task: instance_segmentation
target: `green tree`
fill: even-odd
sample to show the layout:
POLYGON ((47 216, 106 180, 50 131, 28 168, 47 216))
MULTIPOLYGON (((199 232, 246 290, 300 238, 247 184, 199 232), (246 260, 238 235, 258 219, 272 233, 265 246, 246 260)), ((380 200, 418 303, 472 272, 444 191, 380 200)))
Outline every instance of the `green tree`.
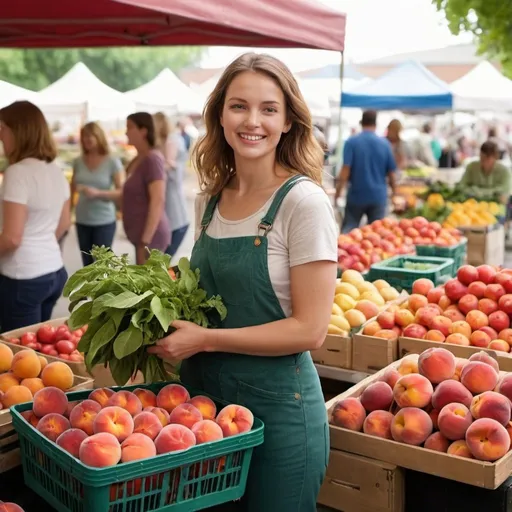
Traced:
POLYGON ((206 48, 201 47, 160 47, 156 48, 123 48, 52 50, 22 50, 0 49, 0 79, 34 90, 40 90, 64 75, 72 66, 80 61, 87 65, 100 80, 114 88, 124 92, 144 84, 153 78, 163 69, 167 67, 175 71, 190 65, 198 64, 206 48))
POLYGON ((512 0, 433 0, 434 5, 445 15, 450 29, 453 34, 457 35, 463 32, 468 32, 474 35, 481 54, 486 54, 501 61, 505 71, 508 75, 512 75, 512 0))

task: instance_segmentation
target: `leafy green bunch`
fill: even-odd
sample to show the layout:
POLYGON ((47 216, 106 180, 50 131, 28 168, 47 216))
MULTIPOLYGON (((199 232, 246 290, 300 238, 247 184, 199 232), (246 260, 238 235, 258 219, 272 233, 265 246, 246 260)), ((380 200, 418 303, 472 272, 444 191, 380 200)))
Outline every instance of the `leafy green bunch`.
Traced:
POLYGON ((171 325, 174 320, 187 320, 204 327, 210 327, 226 316, 227 312, 220 296, 207 297, 207 292, 199 287, 200 270, 191 270, 189 260, 181 257, 175 279, 170 274, 170 256, 153 249, 146 263, 142 265, 130 264, 127 255, 117 256, 110 249, 103 247, 94 247, 91 253, 95 260, 93 264, 79 270, 70 277, 64 288, 64 296, 69 298, 71 315, 68 321, 71 330, 89 325, 78 345, 78 350, 85 354, 85 363, 89 373, 95 365, 102 364, 109 367, 114 380, 119 385, 123 385, 140 370, 147 383, 165 380, 167 376, 162 359, 147 353, 147 348, 174 330, 171 325))

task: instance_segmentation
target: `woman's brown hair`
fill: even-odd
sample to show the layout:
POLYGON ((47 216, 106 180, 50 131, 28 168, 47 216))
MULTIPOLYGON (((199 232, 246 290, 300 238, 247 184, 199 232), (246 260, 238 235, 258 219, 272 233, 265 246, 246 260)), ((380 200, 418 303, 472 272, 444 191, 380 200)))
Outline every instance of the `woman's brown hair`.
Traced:
POLYGON ((152 115, 146 112, 139 112, 128 115, 127 119, 134 123, 139 129, 146 128, 146 139, 150 147, 154 148, 156 143, 155 124, 152 115))
POLYGON ((287 119, 291 126, 290 130, 282 135, 276 149, 276 162, 291 173, 303 174, 320 185, 323 168, 323 151, 314 136, 311 115, 297 83, 290 70, 278 59, 266 54, 246 53, 235 60, 226 68, 206 103, 203 114, 207 132, 198 142, 194 152, 194 161, 199 177, 201 189, 211 195, 218 194, 230 179, 232 172, 236 172, 234 154, 233 150, 226 141, 220 121, 228 87, 237 75, 249 71, 263 74, 274 80, 283 92, 287 107, 287 119))
POLYGON ((108 155, 110 151, 106 136, 104 131, 98 123, 94 122, 89 122, 84 125, 81 129, 80 134, 80 141, 82 153, 86 154, 87 152, 84 147, 83 142, 83 137, 86 135, 92 136, 96 139, 98 147, 98 153, 101 155, 108 155))
POLYGON ((35 105, 28 101, 16 101, 0 110, 0 121, 8 127, 12 132, 14 140, 14 148, 7 156, 10 164, 16 163, 26 158, 32 158, 44 161, 49 163, 56 159, 57 155, 57 150, 47 122, 41 110, 35 105))

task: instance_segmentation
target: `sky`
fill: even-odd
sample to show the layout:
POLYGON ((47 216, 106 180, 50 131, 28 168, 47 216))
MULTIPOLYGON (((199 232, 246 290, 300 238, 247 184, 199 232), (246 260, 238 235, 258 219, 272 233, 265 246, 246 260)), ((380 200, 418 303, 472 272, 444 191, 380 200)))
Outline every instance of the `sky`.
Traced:
MULTIPOLYGON (((442 47, 463 42, 470 42, 471 38, 467 35, 456 37, 451 34, 443 18, 442 13, 438 13, 430 0, 316 0, 324 5, 347 14, 347 21, 345 51, 345 60, 351 62, 360 62, 404 52, 425 50, 442 47)), ((266 53, 270 53, 283 60, 294 72, 340 62, 340 55, 336 52, 296 49, 289 50, 269 49, 266 53)), ((243 52, 251 49, 235 47, 211 47, 202 63, 202 67, 213 68, 223 67, 243 52)))

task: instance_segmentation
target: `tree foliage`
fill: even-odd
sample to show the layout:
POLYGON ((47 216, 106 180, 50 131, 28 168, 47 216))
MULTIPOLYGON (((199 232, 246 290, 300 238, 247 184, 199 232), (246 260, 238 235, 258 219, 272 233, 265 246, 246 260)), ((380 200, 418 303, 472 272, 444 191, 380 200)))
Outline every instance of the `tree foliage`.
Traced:
POLYGON ((462 32, 473 33, 479 46, 479 52, 499 59, 508 75, 512 74, 512 0, 432 0, 438 10, 444 12, 451 32, 456 35, 462 32))
POLYGON ((163 69, 167 67, 175 71, 187 66, 199 63, 205 49, 201 47, 168 47, 166 48, 120 48, 88 49, 22 50, 0 49, 0 79, 33 90, 40 90, 64 75, 73 65, 81 61, 101 80, 112 87, 124 92, 144 84, 153 78, 163 69))

